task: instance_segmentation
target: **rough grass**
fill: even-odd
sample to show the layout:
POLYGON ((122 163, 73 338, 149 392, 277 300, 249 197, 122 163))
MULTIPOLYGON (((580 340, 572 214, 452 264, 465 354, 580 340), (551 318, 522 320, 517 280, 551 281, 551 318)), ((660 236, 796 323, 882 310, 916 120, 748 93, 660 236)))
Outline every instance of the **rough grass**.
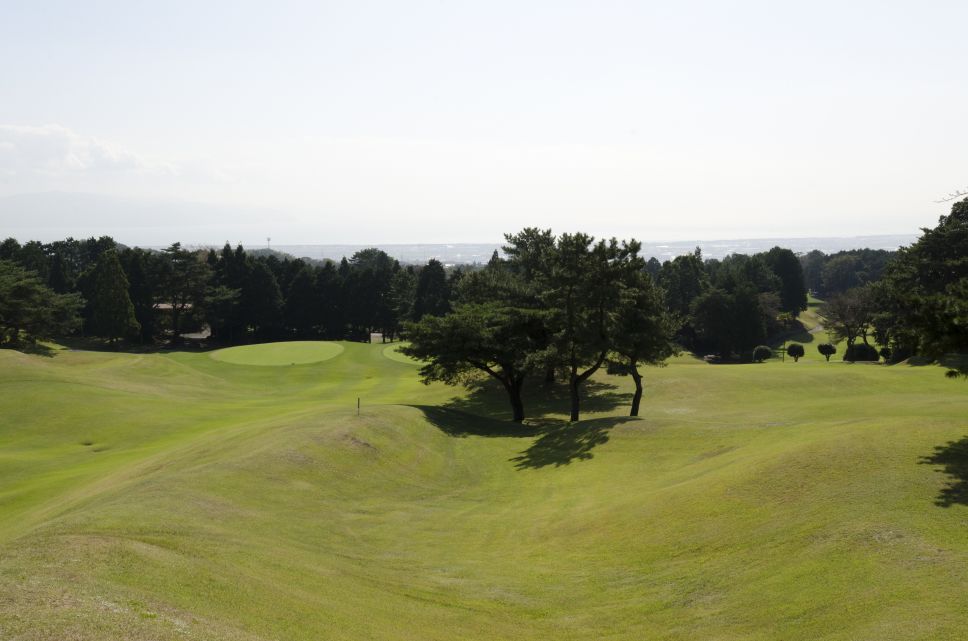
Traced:
POLYGON ((599 377, 583 423, 565 424, 566 394, 557 388, 527 401, 536 418, 521 428, 507 423, 504 397, 488 387, 472 392, 418 384, 414 365, 388 359, 383 345, 343 344, 343 352, 325 362, 297 367, 240 367, 197 353, 139 355, 61 351, 48 358, 0 350, 0 639, 715 639, 810 640, 963 639, 968 617, 968 493, 964 492, 968 428, 968 387, 934 367, 855 365, 813 359, 752 365, 705 365, 683 356, 665 368, 647 370, 642 419, 626 418, 630 387, 626 379, 599 377))

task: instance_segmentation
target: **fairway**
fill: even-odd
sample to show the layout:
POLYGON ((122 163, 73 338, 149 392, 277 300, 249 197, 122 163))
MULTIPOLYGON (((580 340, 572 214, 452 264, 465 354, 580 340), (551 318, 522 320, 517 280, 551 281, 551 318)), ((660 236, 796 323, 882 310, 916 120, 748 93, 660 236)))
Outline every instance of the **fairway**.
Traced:
POLYGON ((239 365, 274 366, 297 365, 319 362, 333 358, 343 351, 342 346, 335 342, 311 341, 292 341, 274 343, 249 345, 226 348, 211 352, 210 357, 218 361, 239 365))
POLYGON ((709 365, 684 356, 644 371, 646 391, 640 419, 626 417, 631 384, 626 377, 595 376, 581 424, 566 424, 567 390, 535 381, 526 395, 527 424, 511 425, 503 391, 487 386, 475 391, 419 383, 415 366, 393 357, 395 346, 354 343, 279 343, 203 353, 128 354, 57 349, 50 357, 0 350, 0 639, 177 640, 567 639, 816 641, 963 640, 968 621, 968 506, 955 443, 968 437, 968 385, 944 378, 941 368, 824 362, 822 357, 756 365, 709 365))

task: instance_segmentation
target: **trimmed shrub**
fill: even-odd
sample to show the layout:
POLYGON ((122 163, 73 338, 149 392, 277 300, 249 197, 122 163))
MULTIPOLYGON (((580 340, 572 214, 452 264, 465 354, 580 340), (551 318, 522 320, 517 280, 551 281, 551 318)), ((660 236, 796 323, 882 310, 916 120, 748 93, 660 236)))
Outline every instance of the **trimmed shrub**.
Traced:
POLYGON ((786 351, 787 355, 793 358, 796 363, 800 357, 804 356, 805 352, 803 345, 795 343, 788 346, 786 351))
POLYGON ((758 363, 770 358, 773 356, 773 351, 769 346, 761 345, 756 347, 753 351, 753 361, 758 363))
POLYGON ((865 343, 851 345, 844 354, 844 360, 849 362, 864 361, 875 362, 880 359, 877 349, 873 346, 865 343))
POLYGON ((836 354, 837 350, 835 346, 831 344, 827 343, 822 344, 818 345, 818 350, 821 354, 825 356, 827 362, 829 362, 831 356, 836 354))

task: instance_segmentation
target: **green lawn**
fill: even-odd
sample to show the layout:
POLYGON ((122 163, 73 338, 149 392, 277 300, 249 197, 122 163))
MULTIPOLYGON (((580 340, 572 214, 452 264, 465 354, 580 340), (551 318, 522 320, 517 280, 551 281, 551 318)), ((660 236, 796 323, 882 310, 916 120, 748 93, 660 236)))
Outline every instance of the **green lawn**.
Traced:
POLYGON ((494 389, 470 392, 418 382, 415 365, 382 344, 241 347, 247 366, 217 360, 219 353, 137 354, 59 350, 49 357, 0 350, 0 639, 281 639, 454 639, 804 640, 962 640, 968 625, 968 447, 935 450, 968 437, 968 383, 946 379, 941 368, 826 362, 808 345, 817 358, 752 365, 706 365, 683 355, 666 367, 647 369, 642 419, 625 418, 631 385, 625 378, 596 377, 583 423, 566 425, 567 393, 557 387, 526 402, 533 419, 523 428, 508 423, 504 397, 494 389), (295 354, 315 354, 315 363, 292 366, 295 354))
POLYGON ((275 343, 239 346, 217 350, 209 355, 216 360, 239 365, 273 366, 296 365, 320 362, 334 357, 341 353, 343 348, 339 343, 333 342, 311 341, 292 341, 275 343))
POLYGON ((817 349, 820 344, 833 343, 837 349, 837 353, 831 357, 831 361, 841 361, 846 348, 846 341, 837 341, 832 338, 824 325, 824 319, 819 313, 820 306, 824 302, 810 295, 808 299, 808 308, 799 314, 798 319, 801 329, 783 334, 780 338, 773 341, 770 345, 776 349, 792 343, 803 344, 805 353, 801 360, 826 362, 825 358, 817 349))

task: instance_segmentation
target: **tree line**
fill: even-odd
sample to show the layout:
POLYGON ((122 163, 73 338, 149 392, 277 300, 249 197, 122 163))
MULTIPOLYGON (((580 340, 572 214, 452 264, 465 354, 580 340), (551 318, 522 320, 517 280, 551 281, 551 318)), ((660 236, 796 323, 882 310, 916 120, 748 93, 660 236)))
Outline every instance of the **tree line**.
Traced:
POLYGON ((122 247, 109 237, 81 240, 69 239, 47 244, 31 241, 22 245, 9 238, 0 244, 0 342, 33 341, 76 332, 113 341, 125 340, 149 343, 159 340, 179 342, 184 334, 206 330, 213 342, 232 344, 296 339, 369 340, 371 333, 382 333, 385 339, 396 339, 404 322, 449 311, 450 292, 463 275, 464 269, 447 270, 435 259, 422 266, 404 266, 379 249, 364 249, 339 262, 294 259, 227 245, 220 250, 190 250, 176 243, 160 251, 122 247))
MULTIPOLYGON (((303 260, 226 245, 220 250, 190 250, 176 243, 160 251, 121 247, 108 237, 41 243, 33 241, 21 245, 11 238, 0 244, 0 258, 7 272, 16 267, 32 275, 33 298, 38 304, 23 308, 61 309, 61 322, 40 324, 7 323, 7 341, 21 336, 42 337, 75 331, 113 341, 124 339, 149 343, 160 339, 178 341, 183 334, 206 328, 212 341, 229 344, 295 339, 368 340, 372 332, 390 340, 399 337, 405 323, 448 313, 455 301, 467 299, 460 281, 476 271, 491 273, 499 267, 534 279, 533 286, 556 291, 565 272, 560 269, 553 276, 540 271, 524 248, 511 243, 483 269, 465 266, 448 270, 436 259, 422 266, 402 265, 379 249, 365 249, 339 262, 303 260), (79 319, 71 320, 70 310, 77 310, 79 319)), ((790 250, 778 248, 754 256, 736 255, 720 260, 703 260, 699 252, 659 264, 654 258, 647 262, 638 255, 639 243, 630 243, 636 250, 629 260, 661 290, 661 297, 675 323, 677 344, 694 351, 747 359, 753 347, 790 324, 806 303, 803 275, 797 258, 790 250)), ((543 237, 546 244, 555 237, 548 232, 543 237)))
MULTIPOLYGON (((633 377, 636 389, 630 413, 637 413, 642 393, 640 364, 660 364, 678 349, 744 362, 755 358, 756 347, 799 325, 797 315, 807 307, 808 289, 826 299, 821 311, 829 334, 846 344, 844 360, 903 359, 918 353, 937 360, 968 349, 968 202, 959 202, 914 244, 897 252, 866 250, 798 256, 780 246, 758 254, 704 260, 699 250, 664 262, 642 258, 638 241, 598 240, 581 233, 559 235, 532 227, 506 237, 506 245, 485 265, 447 269, 435 259, 424 265, 403 265, 377 248, 362 250, 338 262, 304 260, 236 246, 192 251, 176 243, 160 251, 122 247, 108 237, 40 243, 0 242, 0 344, 80 333, 113 341, 178 341, 187 333, 206 329, 212 342, 232 344, 295 339, 367 340, 376 332, 387 340, 408 339, 407 353, 426 362, 420 372, 424 379, 463 384, 482 376, 496 380, 506 389, 515 421, 525 417, 521 391, 528 378, 568 383, 572 419, 579 417, 582 385, 600 368, 633 377)), ((837 350, 827 343, 820 350, 828 358, 837 350)), ((955 364, 953 372, 968 373, 968 368, 955 364)))

